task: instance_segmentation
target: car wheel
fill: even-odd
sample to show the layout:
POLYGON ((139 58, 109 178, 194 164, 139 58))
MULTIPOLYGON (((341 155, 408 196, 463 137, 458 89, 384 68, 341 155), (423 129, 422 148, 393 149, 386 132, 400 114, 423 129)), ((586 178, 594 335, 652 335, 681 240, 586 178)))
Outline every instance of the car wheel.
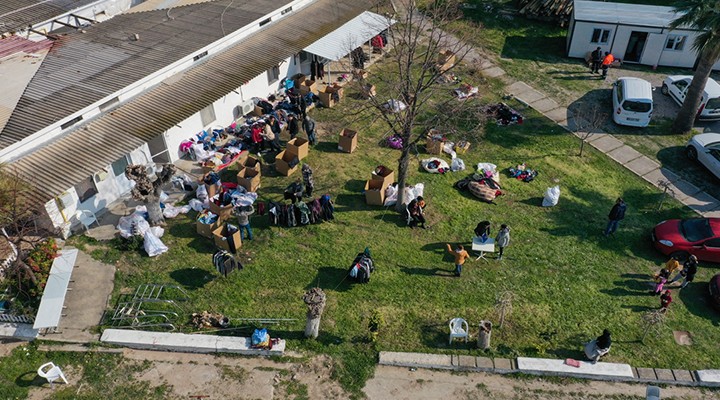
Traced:
POLYGON ((688 252, 684 251, 678 251, 670 254, 670 257, 675 259, 682 264, 688 259, 690 254, 688 252))
POLYGON ((695 161, 698 157, 697 149, 695 147, 691 146, 687 146, 686 150, 686 154, 688 158, 695 161))
POLYGON ((669 93, 669 89, 668 87, 664 82, 661 88, 661 93, 664 95, 668 95, 669 93))

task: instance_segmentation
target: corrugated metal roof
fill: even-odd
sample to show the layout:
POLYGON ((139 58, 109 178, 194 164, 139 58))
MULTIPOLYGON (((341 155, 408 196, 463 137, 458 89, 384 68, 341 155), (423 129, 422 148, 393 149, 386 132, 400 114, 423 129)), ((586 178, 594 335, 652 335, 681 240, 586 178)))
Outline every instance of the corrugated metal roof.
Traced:
POLYGON ((17 36, 10 36, 6 38, 0 39, 0 59, 19 52, 32 53, 49 48, 53 45, 52 41, 45 39, 38 41, 33 41, 17 36))
POLYGON ((31 25, 50 20, 87 5, 95 2, 98 0, 2 0, 0 3, 0 33, 11 32, 26 28, 31 25))
POLYGON ((246 0, 229 3, 225 1, 216 1, 164 10, 119 15, 105 22, 86 28, 86 33, 72 31, 57 41, 32 80, 0 135, 0 148, 6 147, 76 112, 206 46, 262 17, 271 11, 291 2, 291 0, 246 0), (139 35, 139 40, 130 39, 135 34, 139 35))
POLYGON ((39 183, 43 186, 36 188, 38 200, 46 201, 63 192, 107 165, 152 139, 270 68, 350 20, 371 5, 368 0, 319 0, 278 23, 272 24, 232 48, 185 72, 181 79, 169 85, 163 84, 47 146, 13 163, 24 175, 42 177, 39 183))
POLYGON ((673 7, 657 6, 637 4, 575 0, 574 5, 574 18, 577 20, 616 24, 622 24, 640 26, 665 27, 669 26, 670 22, 677 18, 678 14, 675 13, 673 7))
POLYGON ((369 11, 365 11, 339 28, 308 46, 305 51, 333 61, 337 61, 359 46, 368 41, 382 31, 388 28, 395 21, 388 20, 388 18, 369 11))

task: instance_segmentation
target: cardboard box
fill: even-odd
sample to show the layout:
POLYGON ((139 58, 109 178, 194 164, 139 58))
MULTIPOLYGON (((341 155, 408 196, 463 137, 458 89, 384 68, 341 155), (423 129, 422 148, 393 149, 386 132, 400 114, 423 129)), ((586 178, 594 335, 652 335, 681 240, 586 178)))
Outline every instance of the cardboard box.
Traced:
POLYGON ((204 224, 199 221, 196 221, 196 230, 198 234, 204 237, 209 238, 213 238, 213 231, 217 229, 221 226, 223 222, 218 218, 218 221, 211 224, 204 224))
POLYGON ((457 154, 462 154, 466 153, 470 146, 470 143, 466 141, 461 141, 457 143, 456 143, 454 147, 454 151, 455 150, 457 154))
POLYGON ((365 191, 366 203, 369 205, 378 205, 383 206, 384 204, 385 193, 386 185, 383 184, 383 181, 377 180, 366 180, 365 191))
POLYGON ((441 133, 435 129, 431 129, 428 133, 426 139, 426 151, 430 154, 438 155, 442 153, 443 141, 438 139, 443 137, 441 133))
POLYGON ((288 152, 285 149, 276 155, 275 168, 277 172, 283 175, 288 176, 295 172, 295 171, 299 169, 300 165, 297 155, 288 152), (297 164, 291 168, 289 163, 295 159, 298 160, 297 164))
POLYGON ((384 172, 382 176, 377 174, 373 171, 371 174, 371 180, 375 181, 379 181, 383 182, 383 187, 387 187, 389 185, 394 182, 394 171, 389 169, 386 167, 384 172))
POLYGON ((254 110, 249 114, 260 117, 264 115, 263 110, 262 108, 256 105, 255 104, 254 110))
POLYGON ((307 76, 301 73, 296 73, 298 74, 293 75, 292 79, 295 85, 295 86, 299 87, 300 86, 307 80, 307 76))
POLYGON ((237 184, 243 187, 249 192, 256 192, 260 185, 260 173, 257 169, 243 167, 239 171, 237 175, 237 184))
POLYGON ((376 96, 376 86, 374 85, 366 84, 368 85, 363 85, 363 87, 361 87, 361 94, 364 99, 368 99, 376 96))
POLYGON ((341 132, 339 137, 338 150, 348 153, 352 153, 356 150, 358 143, 358 136, 356 131, 345 128, 341 132))
POLYGON ((243 166, 239 169, 246 168, 255 169, 258 173, 258 175, 261 175, 261 162, 257 158, 250 156, 248 156, 242 161, 240 165, 243 166))
POLYGON ((295 138, 287 142, 286 147, 286 151, 292 154, 297 155, 298 159, 301 160, 307 157, 309 149, 309 142, 305 139, 299 137, 295 137, 295 138))
POLYGON ((219 220, 225 220, 232 216, 233 206, 234 205, 230 204, 225 206, 220 206, 211 201, 209 205, 209 210, 214 214, 218 215, 219 220))
POLYGON ((218 189, 218 185, 216 184, 211 185, 205 184, 205 187, 208 194, 208 198, 210 199, 214 197, 217 193, 218 189))
POLYGON ((227 231, 224 223, 212 232, 213 239, 215 243, 215 245, 219 248, 233 253, 240 249, 242 244, 241 237, 239 230, 231 235, 234 244, 233 249, 230 248, 230 244, 225 236, 227 231))
POLYGON ((353 75, 354 79, 360 80, 361 79, 367 79, 368 75, 369 75, 368 71, 360 69, 359 70, 355 70, 353 71, 353 75))
POLYGON ((441 73, 443 73, 450 69, 454 65, 456 60, 456 56, 452 51, 448 50, 444 50, 440 52, 438 57, 438 61, 436 65, 436 69, 441 73))
POLYGON ((311 92, 316 93, 318 88, 316 81, 308 79, 307 79, 300 83, 299 90, 302 95, 306 95, 311 92))
POLYGON ((329 108, 335 107, 336 103, 334 99, 333 101, 333 97, 331 91, 330 93, 323 90, 317 94, 319 98, 324 107, 329 108))

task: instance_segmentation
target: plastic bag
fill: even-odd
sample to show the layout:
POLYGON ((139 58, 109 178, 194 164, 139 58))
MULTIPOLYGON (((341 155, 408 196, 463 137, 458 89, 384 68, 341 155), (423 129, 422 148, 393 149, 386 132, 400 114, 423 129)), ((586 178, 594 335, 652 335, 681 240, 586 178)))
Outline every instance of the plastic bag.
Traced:
POLYGON ((164 234, 164 228, 163 228, 159 226, 153 226, 155 227, 151 227, 149 230, 152 234, 158 238, 161 238, 164 234))
POLYGON ((189 207, 198 212, 201 212, 204 208, 204 203, 201 201, 197 199, 190 199, 187 207, 189 207))
POLYGON ((154 235, 150 229, 145 233, 144 240, 144 248, 147 254, 151 257, 156 256, 168 251, 168 249, 157 236, 154 235))
POLYGON ((458 171, 465 170, 465 164, 463 160, 459 158, 455 157, 457 158, 453 158, 451 164, 450 168, 452 172, 458 171))
POLYGON ((208 193, 206 188, 205 185, 199 185, 197 189, 196 194, 197 199, 203 202, 208 199, 208 193))
POLYGON ((150 226, 141 213, 136 212, 134 213, 120 218, 117 228, 120 232, 121 237, 127 239, 134 235, 144 236, 146 231, 150 230, 150 226))
POLYGON ((551 207, 557 205, 560 195, 560 186, 556 186, 547 189, 544 196, 542 203, 542 207, 551 207))
POLYGON ((390 185, 386 188, 385 193, 385 197, 384 206, 391 206, 396 204, 397 202, 397 198, 398 192, 397 185, 390 185))
POLYGON ((264 328, 260 328, 262 329, 255 329, 251 337, 251 342, 253 346, 259 345, 263 343, 267 340, 268 334, 266 329, 264 328))

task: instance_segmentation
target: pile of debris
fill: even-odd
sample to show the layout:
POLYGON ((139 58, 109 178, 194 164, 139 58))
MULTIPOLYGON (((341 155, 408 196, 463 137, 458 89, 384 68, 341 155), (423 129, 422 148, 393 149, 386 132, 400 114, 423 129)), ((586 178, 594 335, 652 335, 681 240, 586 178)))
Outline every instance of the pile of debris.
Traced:
POLYGON ((537 19, 547 21, 555 21, 560 23, 560 26, 564 27, 568 23, 573 10, 573 0, 519 0, 519 13, 531 19, 537 19))
POLYGON ((227 328, 229 325, 229 318, 221 314, 215 314, 204 311, 200 313, 193 313, 191 318, 191 322, 195 328, 199 329, 208 328, 227 328))

